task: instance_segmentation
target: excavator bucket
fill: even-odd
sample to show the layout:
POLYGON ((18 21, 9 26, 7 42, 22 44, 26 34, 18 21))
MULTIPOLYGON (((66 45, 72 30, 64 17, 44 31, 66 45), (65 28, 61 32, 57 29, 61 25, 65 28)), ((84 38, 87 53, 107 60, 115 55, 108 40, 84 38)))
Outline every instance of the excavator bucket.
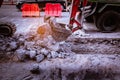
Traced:
POLYGON ((71 31, 66 29, 65 26, 67 25, 63 24, 57 23, 53 20, 50 20, 49 23, 51 27, 52 33, 52 37, 57 41, 63 41, 67 39, 72 33, 71 31))
POLYGON ((37 33, 41 35, 41 36, 44 35, 45 35, 45 37, 48 35, 52 35, 52 36, 54 39, 55 40, 58 42, 66 40, 72 33, 71 30, 68 30, 64 27, 67 25, 63 24, 57 23, 54 17, 46 16, 45 15, 44 20, 46 24, 44 25, 42 25, 38 28, 37 33), (43 31, 44 31, 44 32, 43 33, 43 31), (47 34, 47 35, 46 36, 46 34, 47 34))

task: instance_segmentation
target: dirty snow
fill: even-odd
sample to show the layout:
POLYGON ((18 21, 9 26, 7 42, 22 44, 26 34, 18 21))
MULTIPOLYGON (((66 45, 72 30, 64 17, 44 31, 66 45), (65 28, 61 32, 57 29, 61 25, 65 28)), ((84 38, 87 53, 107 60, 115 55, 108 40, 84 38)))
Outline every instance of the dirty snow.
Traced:
MULTIPOLYGON (((57 42, 49 35, 44 38, 37 34, 37 29, 42 23, 43 25, 43 14, 45 13, 42 13, 40 18, 22 18, 20 14, 22 13, 17 11, 14 6, 5 6, 4 4, 0 10, 0 20, 4 21, 9 20, 7 21, 11 21, 16 24, 17 28, 17 30, 14 36, 12 37, 6 37, 0 36, 0 80, 119 80, 120 78, 120 49, 120 37, 119 32, 111 33, 106 33, 106 34, 98 32, 98 30, 89 24, 84 24, 86 31, 86 32, 90 34, 90 36, 81 37, 71 36, 65 41, 61 42, 57 42), (8 9, 8 13, 2 13, 7 11, 8 9), (86 25, 90 26, 86 28, 86 25), (11 12, 16 11, 13 13, 11 12)), ((65 19, 57 18, 58 23, 59 22, 67 23, 68 19, 68 14, 70 13, 64 13, 62 17, 65 19)))

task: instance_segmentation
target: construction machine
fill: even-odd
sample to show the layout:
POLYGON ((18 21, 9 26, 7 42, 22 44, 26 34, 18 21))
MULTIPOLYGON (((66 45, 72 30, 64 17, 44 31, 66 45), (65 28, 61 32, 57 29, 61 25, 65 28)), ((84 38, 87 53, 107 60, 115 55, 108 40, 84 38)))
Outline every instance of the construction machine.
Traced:
POLYGON ((91 12, 85 17, 88 22, 89 22, 93 21, 98 29, 103 32, 111 32, 115 30, 120 27, 120 0, 88 0, 88 2, 91 7, 90 10, 91 8, 91 12))
MULTIPOLYGON (((49 17, 51 16, 46 16, 44 17, 44 21, 48 23, 51 27, 52 33, 52 37, 57 41, 62 41, 68 38, 68 36, 69 36, 76 31, 82 29, 83 25, 84 15, 86 12, 83 12, 87 9, 85 8, 87 4, 87 0, 84 0, 82 4, 81 1, 82 0, 72 0, 72 3, 70 13, 69 24, 65 24, 57 23, 54 18, 49 17), (79 9, 80 7, 80 5, 82 5, 81 9, 79 9), (77 19, 79 16, 80 19, 79 20, 77 19), (76 16, 77 13, 78 13, 80 14, 76 16), (72 26, 75 24, 76 24, 76 26, 72 26), (67 30, 66 28, 67 25, 67 30)), ((39 30, 41 30, 41 28, 37 28, 40 29, 37 31, 40 32, 39 30)))
MULTIPOLYGON (((109 32, 113 31, 118 28, 119 28, 120 24, 120 0, 113 0, 115 1, 111 0, 72 0, 72 1, 70 0, 71 4, 70 17, 69 25, 68 26, 71 31, 71 33, 76 31, 82 29, 83 25, 83 23, 84 19, 93 21, 90 19, 92 18, 97 28, 102 32, 109 32), (79 10, 80 15, 78 17, 81 19, 77 20, 75 18, 75 17, 78 12, 79 10), (77 25, 75 28, 73 25, 75 22, 77 25)), ((65 33, 66 31, 67 35, 70 35, 70 32, 63 30, 62 30, 58 28, 56 34, 60 31, 61 32, 65 33)), ((56 24, 54 22, 50 21, 50 24, 52 24, 51 26, 55 26, 51 28, 53 29, 54 32, 54 28, 57 28, 57 26, 53 25, 54 24, 56 24)), ((60 32, 59 37, 59 38, 62 37, 63 37, 61 33, 60 32), (60 35, 61 34, 61 36, 60 35)), ((62 34, 64 35, 66 34, 62 34)), ((58 39, 57 37, 56 39, 58 39)), ((63 29, 63 26, 62 27, 63 29)))
MULTIPOLYGON (((119 28, 120 26, 120 0, 88 0, 87 5, 86 6, 88 7, 87 10, 88 11, 90 12, 86 12, 88 13, 84 15, 84 19, 85 18, 87 22, 94 22, 96 26, 98 29, 99 30, 102 32, 112 32, 119 28)), ((81 0, 81 3, 85 2, 83 1, 85 0, 81 0)), ((80 5, 80 9, 81 8, 84 6, 80 5)), ((69 5, 71 1, 72 0, 69 0, 69 5)))
MULTIPOLYGON (((87 0, 84 0, 82 5, 81 2, 81 0, 72 0, 72 6, 70 12, 70 17, 69 24, 66 26, 70 29, 66 29, 65 27, 66 25, 64 24, 60 24, 56 22, 52 19, 50 18, 46 18, 45 16, 45 20, 49 20, 48 23, 50 24, 52 32, 52 35, 55 40, 60 41, 64 40, 70 35, 72 35, 70 34, 78 30, 82 29, 82 25, 84 17, 83 16, 84 14, 83 13, 85 9, 84 7, 86 6, 87 2, 87 0), (76 17, 75 19, 77 12, 79 12, 81 17, 81 21, 76 20, 76 17), (83 9, 81 11, 78 9, 81 4, 82 6, 83 9), (73 24, 75 23, 77 26, 74 27, 73 24)), ((16 29, 15 30, 15 25, 14 25, 11 23, 3 22, 5 23, 1 23, 0 26, 1 34, 8 36, 13 34, 14 33, 16 29)), ((2 0, 1 3, 3 2, 2 0)))

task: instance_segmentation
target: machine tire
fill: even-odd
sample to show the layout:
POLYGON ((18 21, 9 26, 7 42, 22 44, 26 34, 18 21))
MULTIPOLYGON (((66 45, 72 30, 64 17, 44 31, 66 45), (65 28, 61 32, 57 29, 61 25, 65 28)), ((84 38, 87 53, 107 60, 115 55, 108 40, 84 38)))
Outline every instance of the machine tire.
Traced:
POLYGON ((15 33, 16 29, 16 28, 15 24, 14 24, 10 22, 0 22, 0 35, 9 36, 11 36, 15 33))
POLYGON ((87 22, 91 22, 89 23, 94 22, 93 17, 94 16, 89 16, 85 18, 87 22))
POLYGON ((113 11, 107 11, 103 13, 98 17, 96 18, 98 18, 96 22, 96 25, 99 30, 100 28, 100 31, 105 32, 111 32, 117 29, 117 28, 119 24, 119 19, 118 21, 119 17, 119 14, 117 12, 113 11))

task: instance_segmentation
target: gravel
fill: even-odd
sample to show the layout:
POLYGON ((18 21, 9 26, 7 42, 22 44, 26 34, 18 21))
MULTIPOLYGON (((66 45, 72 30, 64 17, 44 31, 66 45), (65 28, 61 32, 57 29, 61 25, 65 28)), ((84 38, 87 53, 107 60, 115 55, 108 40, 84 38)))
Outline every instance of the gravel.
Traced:
POLYGON ((12 50, 17 48, 18 47, 17 42, 12 42, 8 45, 10 45, 10 47, 12 50))
POLYGON ((36 60, 38 63, 44 60, 45 56, 42 54, 40 54, 36 56, 36 60))
POLYGON ((25 59, 26 54, 25 56, 25 50, 23 49, 19 49, 17 50, 16 51, 16 56, 17 56, 19 61, 24 61, 25 59))
POLYGON ((58 57, 58 53, 54 51, 51 51, 51 57, 54 58, 58 57))
POLYGON ((30 57, 31 59, 35 58, 36 55, 36 51, 30 51, 30 57))
POLYGON ((44 48, 40 50, 41 54, 44 54, 46 57, 49 53, 50 52, 46 49, 44 48))

